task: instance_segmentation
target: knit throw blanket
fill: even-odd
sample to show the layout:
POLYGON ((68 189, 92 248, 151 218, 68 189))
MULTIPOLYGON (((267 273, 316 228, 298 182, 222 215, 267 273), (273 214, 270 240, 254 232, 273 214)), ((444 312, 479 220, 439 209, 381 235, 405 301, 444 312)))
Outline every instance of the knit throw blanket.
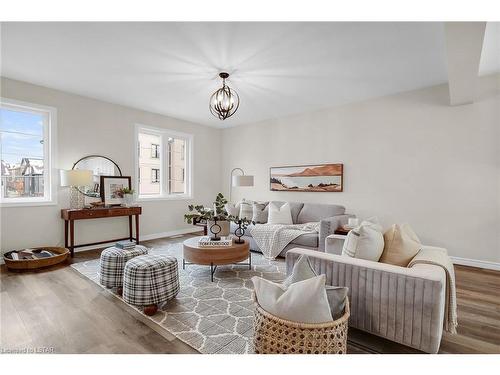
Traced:
POLYGON ((454 269, 453 265, 445 249, 437 248, 422 248, 416 256, 412 259, 408 265, 409 268, 417 264, 429 264, 439 266, 443 268, 446 274, 446 287, 445 308, 445 312, 443 325, 444 330, 452 334, 456 334, 456 328, 458 324, 457 318, 456 289, 454 269))
POLYGON ((308 233, 319 233, 319 222, 312 223, 287 225, 279 224, 261 224, 250 227, 250 232, 256 243, 262 252, 265 258, 270 259, 275 259, 288 244, 301 235, 308 233))

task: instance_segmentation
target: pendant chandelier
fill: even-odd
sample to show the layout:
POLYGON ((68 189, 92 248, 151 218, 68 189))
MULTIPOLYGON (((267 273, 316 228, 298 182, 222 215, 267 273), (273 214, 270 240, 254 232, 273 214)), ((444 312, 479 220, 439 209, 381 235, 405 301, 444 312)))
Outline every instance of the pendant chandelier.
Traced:
POLYGON ((229 74, 225 72, 222 72, 218 75, 223 79, 222 87, 213 93, 210 99, 209 107, 210 111, 213 115, 221 120, 224 120, 233 115, 237 110, 239 106, 239 97, 237 93, 228 86, 227 86, 225 81, 229 76, 229 74))

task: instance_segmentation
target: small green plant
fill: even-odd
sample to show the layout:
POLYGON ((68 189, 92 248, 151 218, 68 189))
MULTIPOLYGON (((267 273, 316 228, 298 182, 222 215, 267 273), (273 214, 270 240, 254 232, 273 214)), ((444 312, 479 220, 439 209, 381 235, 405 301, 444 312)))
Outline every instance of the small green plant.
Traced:
POLYGON ((231 215, 226 211, 225 206, 228 202, 225 198, 222 193, 218 193, 215 200, 213 204, 213 208, 209 208, 202 205, 188 205, 189 212, 184 215, 184 219, 188 224, 192 224, 193 220, 197 222, 204 220, 207 221, 219 220, 221 221, 230 220, 231 215))
POLYGON ((126 188, 121 188, 118 192, 118 194, 122 199, 125 194, 134 194, 135 190, 131 188, 128 188, 124 187, 126 188))
POLYGON ((249 224, 256 224, 253 221, 246 218, 241 219, 237 216, 230 215, 226 210, 225 206, 228 202, 226 198, 219 192, 216 197, 215 201, 213 203, 213 208, 209 208, 202 205, 188 205, 189 212, 184 215, 184 219, 188 224, 192 224, 194 220, 195 222, 204 221, 232 221, 237 224, 241 224, 242 228, 246 229, 249 224))

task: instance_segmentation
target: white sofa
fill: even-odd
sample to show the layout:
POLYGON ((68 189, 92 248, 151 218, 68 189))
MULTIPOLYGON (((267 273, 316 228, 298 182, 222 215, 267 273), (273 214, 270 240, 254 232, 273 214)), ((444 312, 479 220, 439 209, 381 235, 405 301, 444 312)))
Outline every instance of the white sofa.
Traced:
POLYGON ((296 260, 304 253, 308 256, 312 265, 317 273, 326 275, 328 285, 348 287, 351 312, 349 326, 371 333, 428 353, 438 353, 443 330, 446 278, 444 270, 439 266, 419 264, 408 268, 299 248, 288 250, 286 257, 287 274, 290 273, 296 260))

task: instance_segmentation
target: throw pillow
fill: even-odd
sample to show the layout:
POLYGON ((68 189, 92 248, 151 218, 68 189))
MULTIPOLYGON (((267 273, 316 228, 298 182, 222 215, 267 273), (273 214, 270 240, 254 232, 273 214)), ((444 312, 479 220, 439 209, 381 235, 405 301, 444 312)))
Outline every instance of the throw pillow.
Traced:
POLYGON ((252 220, 256 223, 263 224, 267 223, 268 219, 268 204, 266 203, 262 203, 254 202, 253 205, 253 213, 252 220))
POLYGON ((268 224, 293 224, 291 214, 290 205, 288 202, 279 207, 273 202, 269 202, 269 211, 268 224))
MULTIPOLYGON (((294 265, 291 274, 283 281, 282 286, 287 289, 293 283, 316 277, 317 275, 310 263, 309 258, 305 255, 301 255, 294 265)), ((348 291, 348 287, 326 286, 326 291, 332 317, 335 320, 339 318, 344 314, 346 298, 348 291)))
POLYGON ((400 225, 394 224, 391 228, 384 233, 385 246, 381 257, 380 262, 406 267, 411 260, 420 250, 422 246, 418 237, 408 224, 404 224, 400 225))
POLYGON ((251 219, 253 215, 253 202, 244 199, 240 204, 239 218, 243 219, 245 218, 249 220, 251 220, 251 219))
POLYGON ((321 323, 333 321, 326 293, 325 285, 326 275, 322 275, 292 284, 286 290, 280 285, 262 278, 255 276, 252 279, 258 303, 264 310, 280 318, 296 322, 309 323, 321 323))
POLYGON ((240 211, 240 203, 234 204, 230 202, 228 202, 225 206, 226 211, 231 215, 234 216, 238 216, 240 211))
POLYGON ((342 255, 356 258, 374 261, 378 262, 384 249, 384 239, 381 226, 371 221, 363 221, 360 225, 349 232, 343 246, 342 255))

